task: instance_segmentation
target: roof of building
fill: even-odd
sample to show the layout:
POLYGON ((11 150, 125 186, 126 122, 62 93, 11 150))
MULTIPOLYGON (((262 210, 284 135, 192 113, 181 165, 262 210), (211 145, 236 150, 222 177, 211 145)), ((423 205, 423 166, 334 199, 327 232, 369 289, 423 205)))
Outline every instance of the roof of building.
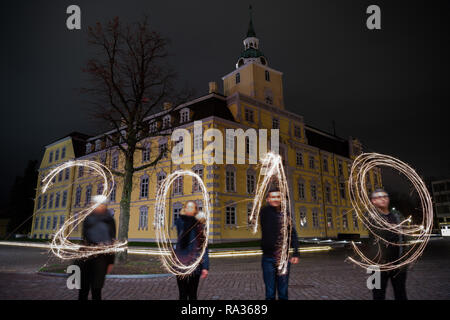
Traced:
POLYGON ((350 156, 348 140, 344 139, 311 126, 305 126, 305 132, 308 142, 308 144, 323 150, 339 155, 349 158, 350 156))
POLYGON ((261 50, 253 48, 254 47, 250 47, 243 51, 242 51, 239 57, 240 58, 257 58, 265 55, 263 53, 261 50))
POLYGON ((55 140, 47 146, 47 147, 60 141, 66 138, 70 137, 72 140, 75 156, 75 157, 79 157, 83 155, 84 155, 85 149, 85 144, 87 140, 87 139, 91 137, 89 135, 74 131, 59 138, 55 140))

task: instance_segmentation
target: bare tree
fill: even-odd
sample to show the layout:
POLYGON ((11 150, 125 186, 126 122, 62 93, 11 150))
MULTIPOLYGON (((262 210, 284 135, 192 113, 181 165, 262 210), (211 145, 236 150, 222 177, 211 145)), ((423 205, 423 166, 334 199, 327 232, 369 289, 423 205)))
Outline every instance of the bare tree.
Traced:
MULTIPOLYGON (((128 239, 131 195, 133 187, 133 173, 156 165, 163 155, 164 151, 160 149, 158 157, 148 163, 135 167, 134 162, 135 152, 142 148, 140 142, 148 137, 162 135, 163 133, 149 130, 147 118, 160 110, 163 102, 170 101, 174 107, 186 101, 192 97, 194 91, 189 89, 175 90, 176 73, 167 65, 169 40, 150 28, 147 16, 140 21, 132 24, 123 24, 117 17, 103 25, 98 22, 95 26, 88 29, 88 42, 95 50, 94 57, 89 60, 84 71, 88 73, 90 81, 90 86, 81 90, 91 97, 90 101, 95 105, 93 115, 95 119, 110 125, 115 133, 107 136, 110 147, 117 147, 123 155, 125 161, 123 171, 114 170, 113 173, 121 180, 123 187, 120 203, 120 212, 118 238, 122 241, 128 239)), ((127 252, 118 255, 118 262, 123 264, 127 259, 127 252)))

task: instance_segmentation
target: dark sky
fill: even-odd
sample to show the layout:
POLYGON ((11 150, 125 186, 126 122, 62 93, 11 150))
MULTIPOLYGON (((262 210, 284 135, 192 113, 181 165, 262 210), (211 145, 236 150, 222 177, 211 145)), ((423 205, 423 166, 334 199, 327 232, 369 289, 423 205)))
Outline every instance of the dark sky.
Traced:
MULTIPOLYGON (((283 72, 286 108, 304 116, 306 123, 331 132, 334 118, 337 134, 346 138, 350 135, 358 137, 372 150, 392 155, 410 164, 425 176, 450 176, 449 119, 449 31, 450 1, 350 1, 320 0, 272 1, 253 1, 255 30, 270 67, 283 72), (366 7, 371 4, 380 5, 382 13, 382 30, 370 31, 366 28, 366 7)), ((248 26, 248 2, 244 1, 61 1, 1 1, 1 58, 1 134, 4 154, 0 157, 2 176, 0 187, 0 201, 4 202, 15 176, 22 173, 29 159, 41 159, 45 145, 74 130, 96 135, 100 131, 87 116, 85 97, 80 97, 77 90, 87 83, 81 69, 89 57, 86 35, 87 26, 119 16, 122 21, 133 22, 148 14, 154 28, 171 39, 171 64, 179 73, 179 79, 196 89, 198 95, 206 94, 209 80, 221 83, 221 77, 234 69, 248 26), (82 12, 82 30, 70 32, 65 26, 67 5, 78 4, 82 12)))

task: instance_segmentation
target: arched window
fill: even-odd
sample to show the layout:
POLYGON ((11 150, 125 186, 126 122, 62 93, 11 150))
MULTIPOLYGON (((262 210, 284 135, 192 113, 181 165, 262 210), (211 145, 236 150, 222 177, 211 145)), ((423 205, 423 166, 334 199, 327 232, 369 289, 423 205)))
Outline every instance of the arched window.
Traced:
POLYGON ((139 219, 138 230, 148 230, 148 207, 146 206, 141 206, 140 209, 139 219))

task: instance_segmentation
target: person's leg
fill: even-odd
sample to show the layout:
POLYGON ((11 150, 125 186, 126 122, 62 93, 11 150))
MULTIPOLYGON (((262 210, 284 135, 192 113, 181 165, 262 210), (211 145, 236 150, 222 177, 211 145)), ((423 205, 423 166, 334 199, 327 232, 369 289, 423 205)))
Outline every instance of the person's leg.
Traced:
POLYGON ((88 282, 83 285, 84 284, 81 284, 81 288, 79 289, 79 293, 78 300, 88 300, 89 290, 89 282, 88 282))
POLYGON ((277 274, 277 279, 278 295, 278 299, 281 300, 288 300, 288 285, 289 279, 290 265, 290 261, 288 264, 287 274, 281 275, 277 274))
POLYGON ((263 277, 265 285, 266 300, 274 300, 275 298, 275 290, 276 272, 275 259, 270 257, 264 257, 263 255, 262 261, 263 277))
POLYGON ((80 260, 77 264, 80 268, 80 286, 78 300, 88 300, 88 298, 90 287, 89 275, 88 270, 87 261, 82 261, 80 260))
POLYGON ((373 300, 385 300, 386 289, 387 287, 389 276, 388 272, 387 271, 384 271, 380 272, 380 288, 378 289, 376 288, 372 289, 373 296, 373 300))
POLYGON ((102 300, 101 295, 102 288, 92 288, 91 290, 92 296, 92 300, 102 300))
POLYGON ((179 290, 179 300, 187 300, 188 297, 187 292, 187 281, 188 283, 187 277, 176 276, 178 286, 179 290))
POLYGON ((197 300, 197 292, 199 283, 200 275, 201 274, 193 274, 189 276, 191 277, 190 278, 188 286, 188 292, 189 300, 197 300))
POLYGON ((393 288, 395 300, 407 300, 406 285, 406 280, 407 272, 406 267, 402 269, 397 271, 394 271, 391 280, 393 288))

